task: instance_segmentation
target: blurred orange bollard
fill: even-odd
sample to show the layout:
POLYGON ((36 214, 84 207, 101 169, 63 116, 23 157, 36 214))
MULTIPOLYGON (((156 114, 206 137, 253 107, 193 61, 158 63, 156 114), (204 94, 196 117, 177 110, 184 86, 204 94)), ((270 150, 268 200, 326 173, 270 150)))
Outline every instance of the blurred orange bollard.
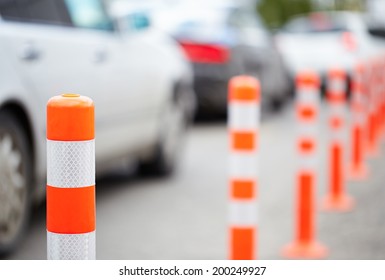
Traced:
POLYGON ((231 79, 229 83, 228 124, 230 143, 229 173, 230 213, 229 244, 229 258, 233 260, 249 260, 257 258, 257 210, 258 182, 258 148, 260 109, 260 85, 258 80, 252 77, 246 76, 236 76, 231 79))
POLYGON ((315 231, 316 225, 315 220, 316 206, 315 208, 316 185, 316 175, 318 167, 317 154, 317 125, 319 112, 320 94, 320 83, 318 75, 311 71, 304 71, 297 74, 296 87, 296 102, 297 120, 299 124, 299 136, 297 146, 299 157, 299 169, 296 175, 297 192, 296 225, 296 233, 295 240, 290 244, 284 247, 282 253, 284 257, 291 258, 324 258, 327 254, 327 249, 315 240, 315 231))
POLYGON ((60 96, 51 97, 47 105, 47 209, 47 259, 52 260, 74 260, 95 259, 95 221, 96 217, 95 208, 95 156, 94 133, 94 105, 92 100, 86 97, 75 94, 64 94, 60 96))
POLYGON ((383 73, 385 73, 385 54, 383 54, 381 59, 380 68, 380 74, 381 72, 380 79, 380 101, 379 110, 380 128, 380 140, 385 140, 385 77, 383 73))
POLYGON ((376 157, 379 155, 379 151, 377 135, 378 126, 377 107, 377 93, 378 89, 377 84, 378 79, 377 78, 378 73, 377 70, 377 64, 373 58, 369 63, 370 67, 370 71, 368 85, 368 95, 369 99, 368 108, 369 109, 368 118, 367 131, 368 129, 367 138, 367 155, 371 157, 376 157))
POLYGON ((381 105, 382 87, 382 76, 381 61, 381 57, 377 57, 377 59, 375 63, 375 87, 374 92, 375 98, 374 96, 375 112, 375 142, 376 148, 380 153, 380 148, 381 132, 382 128, 381 126, 382 122, 381 109, 382 103, 381 105))
POLYGON ((364 160, 364 136, 365 129, 366 113, 367 97, 365 93, 364 82, 364 64, 358 63, 355 68, 353 74, 351 88, 352 88, 351 107, 352 116, 351 135, 351 157, 349 173, 349 178, 355 180, 360 180, 368 178, 368 168, 364 160))
POLYGON ((337 68, 332 68, 328 74, 327 98, 329 105, 330 113, 329 117, 330 135, 331 136, 329 150, 329 191, 322 203, 322 208, 325 210, 350 211, 353 207, 353 199, 346 194, 345 189, 345 174, 344 153, 345 145, 346 111, 346 75, 343 69, 337 68))

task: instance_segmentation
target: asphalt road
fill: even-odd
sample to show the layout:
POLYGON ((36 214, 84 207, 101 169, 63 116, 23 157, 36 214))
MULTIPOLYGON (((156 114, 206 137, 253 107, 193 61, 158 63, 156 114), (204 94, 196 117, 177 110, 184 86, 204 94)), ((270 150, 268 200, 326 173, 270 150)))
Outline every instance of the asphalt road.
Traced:
MULTIPOLYGON (((181 164, 177 173, 169 179, 141 178, 122 170, 118 170, 97 180, 97 242, 96 246, 98 259, 227 259, 227 216, 228 212, 227 159, 227 134, 225 121, 210 121, 197 123, 189 133, 181 164)), ((292 240, 294 231, 294 176, 296 152, 294 148, 296 136, 295 123, 292 104, 281 112, 273 115, 269 114, 264 117, 261 130, 261 156, 260 161, 261 175, 259 203, 259 259, 281 259, 281 250, 284 245, 292 240)), ((348 192, 356 198, 356 205, 353 211, 348 213, 323 213, 317 210, 317 239, 330 249, 329 259, 385 259, 385 148, 380 157, 368 160, 371 173, 370 179, 360 183, 347 183, 348 192)), ((43 205, 35 211, 28 235, 16 252, 7 258, 11 259, 46 259, 45 209, 43 205)), ((320 161, 317 202, 326 193, 326 153, 327 131, 326 126, 322 125, 320 131, 320 161)), ((322 119, 325 119, 325 107, 322 119)))

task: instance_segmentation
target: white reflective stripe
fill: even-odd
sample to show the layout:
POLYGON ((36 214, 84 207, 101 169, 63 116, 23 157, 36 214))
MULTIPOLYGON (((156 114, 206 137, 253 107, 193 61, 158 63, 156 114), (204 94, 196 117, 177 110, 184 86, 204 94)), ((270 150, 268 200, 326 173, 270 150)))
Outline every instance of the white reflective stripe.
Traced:
POLYGON ((318 169, 319 161, 319 157, 317 151, 304 154, 306 153, 301 153, 298 157, 297 165, 298 169, 298 170, 302 171, 305 170, 313 172, 317 170, 318 169))
POLYGON ((346 81, 343 79, 330 79, 328 85, 328 89, 332 91, 334 95, 335 94, 339 94, 344 95, 346 91, 346 81))
POLYGON ((345 104, 333 104, 333 105, 329 107, 329 116, 332 117, 341 117, 342 119, 346 118, 347 112, 347 108, 345 104))
POLYGON ((330 136, 330 140, 336 142, 344 144, 345 142, 347 138, 346 131, 343 129, 340 129, 336 130, 332 130, 330 136))
POLYGON ((77 234, 58 234, 47 231, 47 260, 96 260, 96 250, 95 248, 96 244, 95 231, 89 233, 77 234))
POLYGON ((54 187, 71 188, 90 186, 95 185, 95 147, 94 140, 86 141, 57 141, 47 140, 47 184, 54 187))
POLYGON ((257 225, 258 221, 258 203, 254 200, 247 200, 243 201, 239 200, 231 200, 230 204, 229 215, 229 221, 231 226, 253 226, 257 225))
POLYGON ((310 104, 318 107, 318 106, 320 102, 320 93, 319 91, 314 89, 310 90, 309 90, 302 89, 298 91, 296 95, 296 103, 299 104, 310 104))
POLYGON ((301 123, 301 125, 297 127, 297 131, 298 139, 307 138, 305 139, 310 138, 315 139, 318 137, 319 133, 319 127, 313 122, 311 123, 301 123))
POLYGON ((352 123, 354 124, 358 124, 362 125, 365 124, 366 119, 366 115, 364 111, 362 110, 364 109, 359 109, 361 110, 356 110, 352 116, 352 123))
POLYGON ((229 125, 230 129, 252 130, 259 127, 260 119, 260 108, 259 104, 255 103, 244 103, 234 102, 229 104, 229 125))
POLYGON ((229 157, 229 172, 230 178, 241 179, 250 179, 254 180, 258 174, 259 167, 258 162, 258 153, 248 153, 232 152, 229 157))
POLYGON ((331 108, 331 111, 329 117, 329 121, 331 121, 337 119, 341 120, 342 122, 342 127, 344 127, 348 121, 349 120, 348 115, 346 110, 342 110, 341 108, 331 108))

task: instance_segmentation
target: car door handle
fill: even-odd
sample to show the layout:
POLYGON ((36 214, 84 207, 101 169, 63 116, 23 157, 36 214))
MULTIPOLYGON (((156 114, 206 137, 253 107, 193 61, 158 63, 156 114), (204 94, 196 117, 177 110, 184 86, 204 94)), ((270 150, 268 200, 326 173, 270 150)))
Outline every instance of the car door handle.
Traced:
POLYGON ((23 48, 20 55, 21 59, 28 61, 31 61, 36 60, 40 58, 41 54, 40 50, 36 48, 33 44, 29 43, 27 43, 23 48))

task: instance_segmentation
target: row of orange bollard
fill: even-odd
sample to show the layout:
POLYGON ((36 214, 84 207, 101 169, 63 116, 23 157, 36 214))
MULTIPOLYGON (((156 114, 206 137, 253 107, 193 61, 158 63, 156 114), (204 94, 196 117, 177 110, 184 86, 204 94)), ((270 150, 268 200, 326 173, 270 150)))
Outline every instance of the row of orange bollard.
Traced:
MULTIPOLYGON (((347 98, 348 75, 343 69, 335 67, 330 69, 326 78, 326 99, 328 111, 328 122, 329 136, 328 143, 327 193, 320 205, 322 210, 346 212, 353 209, 355 202, 346 189, 346 180, 362 181, 368 178, 370 173, 366 162, 367 158, 379 155, 381 139, 385 136, 385 79, 383 75, 385 68, 385 59, 377 59, 362 63, 357 63, 350 78, 350 86, 351 98, 347 98)), ((308 70, 298 73, 296 80, 296 100, 295 104, 298 128, 299 132, 297 145, 298 167, 296 174, 296 204, 295 237, 293 242, 283 248, 282 255, 287 258, 323 258, 327 256, 328 249, 316 240, 316 188, 318 172, 318 124, 320 119, 321 83, 319 75, 312 71, 308 70)), ((233 77, 229 84, 229 122, 231 145, 230 170, 238 170, 236 174, 243 174, 242 169, 248 170, 250 184, 257 187, 257 177, 251 170, 253 163, 251 151, 235 149, 236 134, 246 137, 245 130, 258 132, 259 122, 250 120, 257 115, 250 113, 254 110, 259 112, 260 96, 259 80, 246 76, 233 77), (247 96, 255 96, 247 100, 240 96, 247 96), (247 160, 242 159, 248 151, 248 156, 247 160), (233 133, 236 127, 238 133, 233 133)), ((255 259, 257 255, 256 249, 258 243, 256 233, 245 239, 239 234, 235 234, 233 223, 230 227, 230 259, 255 259)), ((233 205, 235 199, 245 202, 249 197, 235 197, 234 171, 230 179, 231 200, 233 205)), ((250 207, 238 213, 238 221, 246 220, 241 216, 248 217, 254 216, 250 211, 257 211, 250 207)), ((249 228, 253 228, 253 224, 247 224, 249 228)), ((232 218, 235 213, 229 213, 232 218)), ((245 193, 244 189, 238 193, 245 193)), ((254 170, 256 175, 259 170, 254 170)))
MULTIPOLYGON (((64 94, 50 99, 47 105, 47 259, 96 259, 95 241, 96 226, 95 189, 94 105, 91 99, 75 94, 64 94)), ((351 179, 364 179, 370 174, 365 162, 366 157, 379 154, 381 138, 385 135, 385 80, 382 74, 385 67, 385 60, 379 60, 366 64, 358 64, 352 76, 352 99, 351 104, 352 122, 348 122, 347 113, 346 82, 348 77, 342 69, 334 68, 329 71, 326 97, 329 107, 329 127, 330 131, 329 154, 328 191, 322 205, 325 210, 349 211, 353 208, 353 200, 346 192, 346 170, 351 179), (344 135, 351 127, 351 162, 347 166, 344 160, 348 145, 344 135)), ((229 130, 231 155, 229 184, 231 201, 229 235, 230 248, 229 259, 256 259, 258 252, 258 219, 257 215, 259 134, 261 94, 258 80, 248 76, 236 76, 229 82, 229 130)), ((290 258, 324 258, 327 254, 327 248, 316 241, 315 221, 316 205, 315 201, 318 166, 317 154, 318 148, 318 125, 320 113, 320 77, 312 71, 305 71, 298 74, 296 81, 296 113, 299 132, 297 145, 298 157, 298 169, 296 173, 297 190, 296 229, 294 241, 283 249, 283 256, 290 258)))

